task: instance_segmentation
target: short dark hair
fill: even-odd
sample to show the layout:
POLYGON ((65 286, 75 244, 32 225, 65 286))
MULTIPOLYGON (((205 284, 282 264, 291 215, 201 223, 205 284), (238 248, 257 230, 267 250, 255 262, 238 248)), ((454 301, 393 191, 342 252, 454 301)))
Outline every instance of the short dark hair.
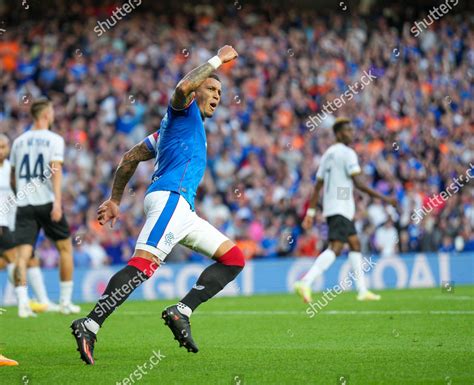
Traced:
POLYGON ((217 74, 215 73, 211 73, 208 77, 208 78, 212 78, 220 82, 221 82, 221 81, 217 74))
POLYGON ((38 119, 42 111, 47 108, 51 105, 51 101, 49 99, 45 98, 41 98, 34 101, 31 106, 30 112, 34 120, 38 119))
POLYGON ((345 117, 340 117, 342 118, 337 118, 334 124, 333 125, 333 130, 334 134, 337 134, 346 124, 350 124, 351 120, 350 119, 345 117))

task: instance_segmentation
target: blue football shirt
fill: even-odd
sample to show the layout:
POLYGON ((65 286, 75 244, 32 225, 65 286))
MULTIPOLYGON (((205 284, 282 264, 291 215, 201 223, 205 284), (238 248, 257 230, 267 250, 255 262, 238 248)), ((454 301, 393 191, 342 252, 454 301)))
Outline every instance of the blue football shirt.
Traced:
POLYGON ((196 101, 194 99, 184 110, 175 110, 169 105, 166 113, 161 122, 159 131, 145 139, 145 143, 155 155, 155 169, 151 183, 146 193, 157 191, 172 191, 180 194, 189 204, 194 212, 194 202, 198 186, 204 175, 206 166, 207 152, 206 135, 202 117, 196 101))

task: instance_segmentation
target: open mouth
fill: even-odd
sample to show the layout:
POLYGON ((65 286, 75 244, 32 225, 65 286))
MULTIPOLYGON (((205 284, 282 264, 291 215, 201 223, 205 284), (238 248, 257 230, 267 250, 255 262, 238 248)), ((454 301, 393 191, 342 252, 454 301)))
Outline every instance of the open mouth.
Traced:
POLYGON ((217 102, 212 102, 211 101, 210 106, 213 112, 215 110, 217 106, 217 102))

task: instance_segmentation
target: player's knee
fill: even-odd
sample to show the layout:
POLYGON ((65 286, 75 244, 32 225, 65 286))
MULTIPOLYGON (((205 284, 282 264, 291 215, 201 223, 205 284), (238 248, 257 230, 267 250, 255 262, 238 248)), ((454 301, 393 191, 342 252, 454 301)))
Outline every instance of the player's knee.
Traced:
POLYGON ((351 250, 353 251, 360 252, 361 250, 361 246, 359 241, 358 240, 349 245, 351 250))
POLYGON ((36 267, 40 267, 40 262, 39 258, 34 258, 34 256, 33 256, 29 259, 28 264, 28 268, 36 267))
POLYGON ((340 244, 342 243, 335 241, 337 242, 332 242, 329 246, 330 249, 334 252, 336 256, 339 256, 341 253, 343 248, 343 244, 340 244))
POLYGON ((348 238, 348 241, 351 252, 352 251, 360 252, 361 248, 360 242, 357 236, 352 236, 348 238))
POLYGON ((62 254, 64 254, 72 252, 72 242, 71 238, 65 238, 67 239, 57 240, 55 243, 59 253, 62 254))
MULTIPOLYGON (((17 254, 16 249, 11 249, 6 251, 5 251, 3 255, 4 256, 7 263, 14 263, 17 256, 17 254)), ((2 259, 3 258, 0 258, 1 261, 2 259)), ((0 256, 1 257, 1 254, 0 256)))
POLYGON ((244 255, 242 251, 238 246, 234 245, 233 247, 220 257, 215 259, 220 263, 221 263, 225 265, 233 266, 237 266, 243 268, 245 265, 245 259, 244 255))
POLYGON ((17 252, 15 256, 16 260, 19 261, 20 261, 26 265, 28 262, 30 258, 30 254, 28 253, 17 252))

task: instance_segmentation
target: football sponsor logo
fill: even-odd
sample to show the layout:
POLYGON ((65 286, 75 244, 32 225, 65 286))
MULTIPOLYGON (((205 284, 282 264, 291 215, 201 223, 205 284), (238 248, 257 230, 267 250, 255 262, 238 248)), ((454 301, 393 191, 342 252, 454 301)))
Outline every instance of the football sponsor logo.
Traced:
POLYGON ((193 289, 199 290, 203 290, 205 287, 206 286, 200 285, 196 285, 196 283, 193 287, 193 289))

